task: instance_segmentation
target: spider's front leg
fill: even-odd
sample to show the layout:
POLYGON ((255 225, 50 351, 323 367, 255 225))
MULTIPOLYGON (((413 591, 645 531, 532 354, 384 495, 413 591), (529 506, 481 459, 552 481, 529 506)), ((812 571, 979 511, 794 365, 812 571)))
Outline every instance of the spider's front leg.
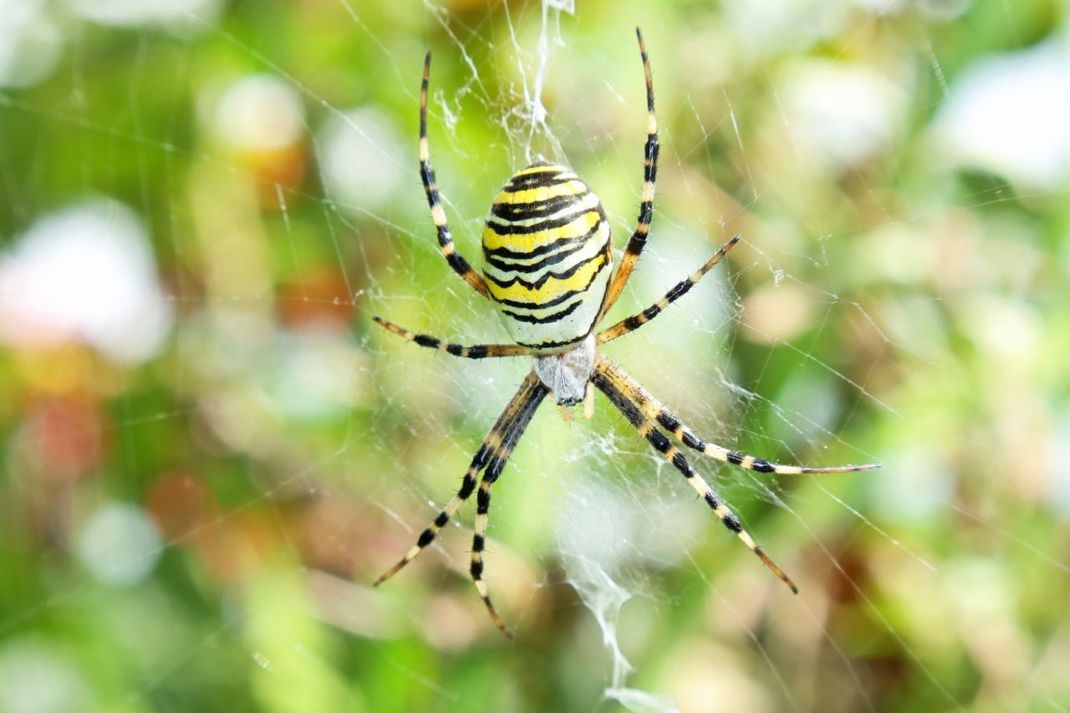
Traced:
POLYGON ((483 297, 489 297, 488 288, 483 278, 472 268, 470 264, 456 249, 441 200, 434 171, 432 167, 427 132, 427 97, 430 71, 431 53, 427 52, 424 63, 420 94, 419 139, 419 166, 421 179, 437 234, 440 252, 453 270, 483 297))
POLYGON ((608 287, 606 299, 600 311, 596 324, 608 312, 620 295, 632 272, 645 245, 652 219, 659 150, 658 125, 655 109, 652 76, 647 49, 640 29, 636 27, 636 32, 641 54, 645 79, 648 118, 647 137, 644 146, 644 180, 639 213, 635 229, 629 240, 619 266, 608 287))

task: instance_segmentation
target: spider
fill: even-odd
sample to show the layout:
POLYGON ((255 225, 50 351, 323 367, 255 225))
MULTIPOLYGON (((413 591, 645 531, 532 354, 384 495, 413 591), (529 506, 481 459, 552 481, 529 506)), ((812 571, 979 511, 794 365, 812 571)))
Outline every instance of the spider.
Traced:
POLYGON ((599 352, 597 347, 640 328, 695 286, 739 240, 738 235, 727 242, 699 270, 677 284, 653 305, 596 333, 595 328, 620 295, 646 243, 652 217, 659 146, 651 70, 641 30, 636 30, 645 78, 648 125, 644 151, 644 181, 637 223, 615 273, 610 231, 600 200, 570 168, 539 161, 515 173, 493 202, 482 236, 484 264, 481 276, 455 248, 432 169, 427 134, 427 99, 431 54, 425 56, 420 94, 419 143, 420 174, 443 257, 459 276, 497 307, 514 344, 463 346, 409 330, 376 316, 373 320, 386 329, 421 346, 472 359, 532 356, 533 368, 481 444, 463 476, 460 488, 402 558, 374 582, 375 587, 391 577, 429 546, 461 505, 476 491, 477 506, 469 572, 493 622, 504 635, 511 636, 492 603, 482 573, 491 490, 539 405, 549 393, 562 408, 584 403, 589 417, 595 387, 603 392, 648 443, 677 469, 725 526, 796 594, 799 588, 753 539, 729 506, 691 466, 666 433, 684 445, 714 459, 754 471, 786 475, 867 471, 879 464, 815 467, 777 464, 706 441, 678 419, 647 390, 599 352))

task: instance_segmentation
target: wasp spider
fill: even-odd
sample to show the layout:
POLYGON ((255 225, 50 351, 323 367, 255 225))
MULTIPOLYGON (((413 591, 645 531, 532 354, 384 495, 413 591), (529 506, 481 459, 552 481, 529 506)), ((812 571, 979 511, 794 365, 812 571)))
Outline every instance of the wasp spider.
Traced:
POLYGON ((515 356, 533 356, 533 368, 474 455, 456 494, 401 559, 374 583, 380 584, 400 570, 432 542, 465 500, 476 492, 477 511, 469 572, 497 628, 509 636, 489 597, 482 571, 491 489, 540 403, 550 393, 559 405, 569 407, 584 401, 589 410, 595 386, 616 406, 644 439, 677 469, 711 509, 714 515, 796 593, 796 585, 750 536, 728 505, 692 467, 666 434, 708 457, 753 471, 786 475, 862 471, 877 468, 877 464, 822 467, 780 465, 703 440, 630 376, 597 351, 599 346, 641 327, 690 290, 740 239, 732 238, 697 271, 673 287, 655 305, 595 333, 595 329, 621 293, 645 245, 652 217, 659 145, 650 66, 643 37, 636 28, 645 76, 648 118, 642 195, 637 223, 615 273, 609 225, 598 197, 568 168, 539 161, 515 173, 492 204, 482 237, 484 258, 483 275, 478 274, 454 246, 430 161, 426 110, 431 53, 425 56, 420 96, 419 152, 420 172, 442 254, 456 273, 498 308, 514 344, 464 346, 405 329, 379 317, 373 319, 384 328, 416 344, 472 359, 515 356))

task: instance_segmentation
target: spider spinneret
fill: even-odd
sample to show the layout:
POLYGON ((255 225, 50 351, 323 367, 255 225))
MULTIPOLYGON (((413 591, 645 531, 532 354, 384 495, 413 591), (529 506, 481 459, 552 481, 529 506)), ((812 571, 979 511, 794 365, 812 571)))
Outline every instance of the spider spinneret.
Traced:
POLYGON ((416 344, 472 359, 531 355, 534 366, 472 458, 457 492, 401 559, 374 582, 379 586, 429 546, 463 503, 476 491, 477 509, 469 572, 493 621, 505 636, 511 636, 492 604, 482 574, 491 491, 538 406, 551 393, 559 405, 574 406, 598 388, 651 446, 676 468, 727 529, 734 533, 771 571, 797 593, 796 585, 743 528, 739 518, 690 464, 670 438, 713 459, 758 472, 788 475, 867 471, 879 464, 815 467, 777 464, 703 440, 630 376, 599 353, 596 347, 638 329, 692 289, 740 239, 737 235, 725 244, 697 271, 674 286, 655 304, 602 330, 594 331, 621 293, 645 245, 652 217, 659 148, 651 71, 642 33, 636 29, 645 76, 648 122, 644 154, 644 180, 638 219, 618 267, 613 273, 611 234, 600 200, 568 167, 539 162, 515 172, 494 201, 483 232, 484 274, 477 273, 454 246, 432 168, 427 133, 427 97, 431 53, 426 54, 420 96, 420 172, 441 252, 451 268, 480 294, 495 303, 514 344, 463 346, 409 330, 376 316, 374 320, 388 330, 416 344))

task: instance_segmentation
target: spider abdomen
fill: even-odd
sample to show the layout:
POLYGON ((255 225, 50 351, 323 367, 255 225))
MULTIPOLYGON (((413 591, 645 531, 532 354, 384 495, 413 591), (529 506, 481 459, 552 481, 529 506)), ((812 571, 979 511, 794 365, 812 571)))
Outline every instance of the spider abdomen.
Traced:
POLYGON ((591 332, 605 296, 612 265, 610 230, 599 199, 572 170, 562 166, 537 163, 518 171, 503 188, 492 205, 483 234, 484 274, 490 296, 502 315, 510 335, 519 344, 551 352, 560 352, 584 339, 591 332))

